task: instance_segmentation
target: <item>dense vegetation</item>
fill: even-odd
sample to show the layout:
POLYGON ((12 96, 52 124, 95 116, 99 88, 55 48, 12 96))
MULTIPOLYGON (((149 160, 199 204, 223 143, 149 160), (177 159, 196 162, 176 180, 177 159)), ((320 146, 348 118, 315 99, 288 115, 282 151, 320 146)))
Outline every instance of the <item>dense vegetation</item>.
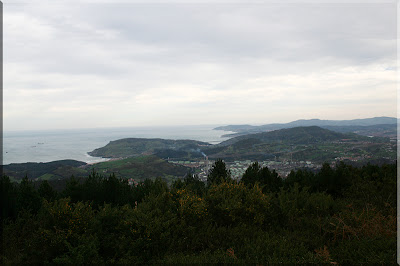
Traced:
POLYGON ((211 158, 223 158, 229 160, 243 160, 248 159, 261 161, 275 159, 282 161, 288 160, 303 161, 308 160, 320 164, 337 160, 337 158, 356 158, 357 161, 365 164, 371 161, 384 158, 388 161, 393 161, 396 159, 397 151, 396 143, 390 142, 390 138, 376 137, 367 137, 352 133, 343 134, 314 126, 308 127, 300 127, 284 129, 274 131, 251 134, 235 137, 207 148, 203 151, 211 158))
POLYGON ((341 133, 315 126, 308 126, 283 129, 267 132, 243 135, 229 139, 218 144, 212 145, 207 143, 190 140, 143 139, 139 138, 123 139, 111 142, 104 147, 95 150, 89 155, 113 158, 120 158, 142 156, 151 154, 163 159, 172 158, 176 160, 200 160, 206 155, 211 159, 223 158, 228 161, 243 160, 253 160, 260 161, 276 159, 282 161, 294 159, 301 161, 311 161, 318 164, 334 161, 338 158, 354 158, 358 161, 364 163, 377 159, 386 158, 388 162, 396 160, 396 143, 391 142, 389 138, 363 136, 353 133, 341 133))
POLYGON ((162 154, 166 157, 191 157, 199 158, 203 157, 200 151, 201 148, 211 145, 209 143, 192 140, 180 140, 158 139, 136 138, 128 138, 112 141, 106 145, 106 146, 96 149, 88 154, 95 157, 114 158, 123 158, 140 156, 152 154, 159 155, 157 154, 162 154))
POLYGON ((181 178, 187 173, 188 168, 180 165, 172 164, 155 156, 142 156, 117 160, 112 160, 91 165, 82 162, 70 160, 64 160, 45 163, 31 163, 11 164, 3 166, 3 172, 10 177, 11 181, 15 181, 20 182, 25 176, 32 180, 46 180, 54 186, 58 187, 73 175, 78 178, 85 178, 90 174, 93 168, 104 175, 113 174, 120 178, 132 178, 136 181, 143 181, 147 178, 153 178, 160 177, 169 184, 179 178, 181 178))
POLYGON ((13 163, 8 165, 2 166, 3 173, 9 176, 13 181, 19 181, 28 175, 32 179, 46 180, 53 179, 63 179, 71 177, 72 175, 76 176, 87 175, 86 171, 82 170, 82 167, 87 164, 84 162, 73 160, 60 160, 51 162, 43 163, 35 163, 31 162, 25 163, 13 163))
POLYGON ((365 263, 396 264, 396 164, 378 166, 369 164, 358 168, 342 163, 332 168, 326 163, 318 174, 303 170, 292 171, 287 179, 282 180, 274 171, 254 163, 247 170, 240 182, 233 181, 222 160, 217 160, 213 166, 206 184, 191 174, 169 186, 162 179, 148 180, 131 187, 126 180, 117 178, 113 175, 105 177, 93 171, 88 177, 80 181, 71 176, 64 188, 57 193, 45 179, 37 186, 26 178, 19 184, 12 183, 6 175, 1 177, 2 264, 46 263, 93 264, 124 263, 128 264, 225 262, 230 263, 333 263, 346 264, 365 263))

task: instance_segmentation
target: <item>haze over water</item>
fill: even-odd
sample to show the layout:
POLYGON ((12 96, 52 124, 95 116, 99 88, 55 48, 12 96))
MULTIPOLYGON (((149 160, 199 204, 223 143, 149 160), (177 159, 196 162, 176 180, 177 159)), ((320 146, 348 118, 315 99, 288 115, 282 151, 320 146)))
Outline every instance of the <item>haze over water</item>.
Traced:
POLYGON ((212 130, 215 126, 171 126, 169 127, 145 127, 94 129, 49 130, 43 131, 5 131, 3 139, 3 164, 34 162, 47 162, 66 159, 72 159, 92 163, 107 160, 103 158, 91 157, 86 153, 98 148, 103 147, 111 141, 124 138, 152 138, 175 139, 189 139, 207 142, 215 144, 227 139, 220 137, 224 134, 231 133, 226 131, 212 130))

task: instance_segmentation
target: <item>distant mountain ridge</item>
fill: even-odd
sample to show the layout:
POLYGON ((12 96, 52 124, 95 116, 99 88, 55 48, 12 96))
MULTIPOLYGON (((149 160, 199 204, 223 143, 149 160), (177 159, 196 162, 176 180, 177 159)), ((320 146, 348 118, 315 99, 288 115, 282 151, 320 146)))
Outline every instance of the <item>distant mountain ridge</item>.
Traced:
POLYGON ((281 129, 267 132, 263 132, 238 136, 220 143, 219 146, 223 146, 230 145, 237 142, 249 139, 253 139, 258 140, 263 143, 282 142, 293 144, 310 144, 328 141, 336 141, 344 139, 361 140, 370 140, 368 137, 356 135, 357 134, 347 134, 336 132, 316 126, 306 126, 304 127, 298 127, 281 129))
POLYGON ((378 132, 386 130, 387 136, 392 136, 397 135, 397 127, 398 119, 393 117, 376 117, 372 118, 347 120, 331 120, 309 119, 310 120, 303 119, 294 121, 287 123, 279 123, 267 124, 259 126, 245 125, 232 125, 216 127, 214 130, 232 131, 237 133, 224 135, 231 137, 247 134, 263 132, 287 128, 311 126, 316 126, 343 133, 359 131, 366 132, 362 135, 368 135, 368 132, 378 132), (378 127, 377 125, 383 125, 378 127))

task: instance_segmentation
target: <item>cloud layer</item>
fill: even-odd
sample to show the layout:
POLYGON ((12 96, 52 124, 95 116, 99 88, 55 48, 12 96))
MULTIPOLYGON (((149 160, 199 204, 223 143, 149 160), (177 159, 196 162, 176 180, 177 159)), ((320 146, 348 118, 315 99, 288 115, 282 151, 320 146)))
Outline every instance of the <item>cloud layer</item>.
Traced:
POLYGON ((396 116, 396 4, 240 4, 144 4, 112 3, 68 5, 63 3, 25 4, 4 5, 4 130, 29 129, 75 128, 124 126, 213 124, 286 122, 302 118, 347 119, 380 116, 396 116))

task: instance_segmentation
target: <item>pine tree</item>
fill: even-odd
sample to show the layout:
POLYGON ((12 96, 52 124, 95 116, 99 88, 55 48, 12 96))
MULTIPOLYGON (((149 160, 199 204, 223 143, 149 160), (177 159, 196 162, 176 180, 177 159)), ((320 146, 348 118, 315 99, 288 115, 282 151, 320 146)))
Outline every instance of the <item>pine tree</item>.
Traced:
POLYGON ((219 159, 215 161, 215 162, 212 166, 207 178, 207 185, 209 186, 213 184, 219 184, 223 182, 227 182, 232 181, 231 175, 230 171, 226 169, 226 165, 224 161, 221 159, 219 159))

